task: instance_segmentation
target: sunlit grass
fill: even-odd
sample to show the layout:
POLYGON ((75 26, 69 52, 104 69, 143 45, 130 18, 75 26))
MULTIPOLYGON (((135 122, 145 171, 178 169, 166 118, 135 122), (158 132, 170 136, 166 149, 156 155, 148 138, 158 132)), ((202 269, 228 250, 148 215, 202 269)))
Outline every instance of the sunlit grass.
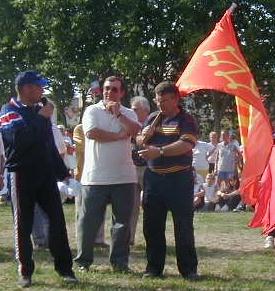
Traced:
MULTIPOLYGON (((196 242, 199 260, 199 273, 203 276, 199 282, 189 282, 181 278, 178 274, 175 259, 173 229, 170 215, 167 224, 167 255, 164 279, 142 279, 142 273, 145 267, 145 248, 140 218, 137 233, 136 244, 131 250, 130 267, 134 272, 130 274, 121 274, 113 273, 108 261, 108 249, 97 249, 95 253, 95 262, 89 273, 76 273, 80 280, 80 284, 73 286, 64 285, 53 269, 52 259, 48 251, 34 251, 36 268, 33 278, 33 285, 32 290, 152 290, 275 290, 275 262, 273 249, 268 251, 263 249, 263 239, 260 235, 260 230, 250 229, 247 225, 252 213, 195 213, 195 226, 196 242)), ((16 270, 16 264, 13 257, 13 233, 10 207, 0 205, 0 290, 17 290, 16 283, 17 279, 16 270)), ((74 215, 74 206, 69 204, 64 206, 71 247, 75 256, 76 250, 74 215)), ((106 223, 106 240, 109 241, 110 210, 108 212, 106 223)))

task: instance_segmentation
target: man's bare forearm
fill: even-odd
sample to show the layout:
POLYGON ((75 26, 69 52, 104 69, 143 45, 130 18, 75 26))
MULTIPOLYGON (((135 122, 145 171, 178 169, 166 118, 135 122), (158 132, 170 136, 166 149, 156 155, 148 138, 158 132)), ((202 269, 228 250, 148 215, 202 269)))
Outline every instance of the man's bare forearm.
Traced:
POLYGON ((119 120, 120 122, 124 128, 129 134, 129 135, 133 137, 137 135, 141 128, 141 127, 139 123, 135 121, 130 119, 124 115, 123 114, 119 114, 119 120))
POLYGON ((162 151, 160 147, 148 145, 144 150, 140 150, 139 153, 140 156, 147 160, 157 158, 161 156, 177 156, 185 154, 191 151, 193 147, 191 143, 180 140, 177 141, 172 143, 168 145, 162 146, 162 151))
POLYGON ((164 156, 175 156, 184 154, 191 151, 193 147, 191 143, 180 140, 177 141, 162 147, 163 148, 164 156))
POLYGON ((113 132, 111 132, 96 128, 91 130, 86 133, 86 137, 90 139, 93 139, 99 142, 111 142, 127 138, 127 133, 123 130, 117 133, 113 132))

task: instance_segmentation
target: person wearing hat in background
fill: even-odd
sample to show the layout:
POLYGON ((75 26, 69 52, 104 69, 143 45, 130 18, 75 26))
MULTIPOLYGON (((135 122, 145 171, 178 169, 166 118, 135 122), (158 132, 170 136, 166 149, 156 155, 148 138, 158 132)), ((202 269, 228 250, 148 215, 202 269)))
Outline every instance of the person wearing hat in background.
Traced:
POLYGON ((11 193, 14 221, 15 251, 18 264, 19 279, 18 284, 21 287, 29 287, 32 283, 32 275, 34 271, 34 262, 32 256, 32 245, 30 237, 32 229, 34 208, 35 203, 38 203, 48 216, 50 225, 49 232, 49 248, 54 258, 55 269, 65 282, 76 284, 77 280, 72 269, 72 258, 69 246, 65 221, 59 193, 57 186, 57 179, 62 180, 68 178, 68 172, 61 157, 58 152, 54 142, 50 119, 53 110, 53 106, 49 102, 42 107, 37 104, 42 101, 43 87, 48 86, 48 81, 35 71, 26 71, 18 74, 15 80, 15 87, 17 94, 17 98, 12 98, 8 103, 3 106, 0 117, 1 125, 1 129, 5 150, 6 162, 5 166, 10 174, 11 193))

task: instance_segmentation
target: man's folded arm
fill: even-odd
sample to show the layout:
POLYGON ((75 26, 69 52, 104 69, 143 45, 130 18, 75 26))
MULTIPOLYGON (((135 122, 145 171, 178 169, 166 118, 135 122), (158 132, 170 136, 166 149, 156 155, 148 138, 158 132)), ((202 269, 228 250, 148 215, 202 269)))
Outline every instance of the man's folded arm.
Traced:
POLYGON ((112 132, 101 129, 95 128, 92 129, 86 132, 86 137, 89 139, 93 139, 99 142, 110 142, 117 141, 122 139, 126 139, 128 136, 127 132, 123 129, 120 131, 116 133, 117 132, 112 132))

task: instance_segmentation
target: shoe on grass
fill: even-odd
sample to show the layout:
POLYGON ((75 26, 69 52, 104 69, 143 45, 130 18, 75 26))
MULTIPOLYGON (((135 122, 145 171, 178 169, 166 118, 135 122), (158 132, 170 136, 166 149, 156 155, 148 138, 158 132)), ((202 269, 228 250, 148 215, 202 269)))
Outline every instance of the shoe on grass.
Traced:
POLYGON ((265 239, 265 241, 264 248, 269 249, 275 248, 274 247, 274 237, 272 236, 267 236, 265 239))
POLYGON ((112 267, 114 272, 123 273, 133 273, 133 271, 126 265, 113 265, 112 267))
POLYGON ((75 275, 67 275, 62 277, 64 282, 70 284, 75 284, 79 282, 77 278, 76 279, 75 275))
POLYGON ((62 278, 63 282, 70 284, 75 284, 79 282, 75 275, 73 271, 66 273, 59 273, 60 277, 62 278))
POLYGON ((189 273, 191 274, 184 275, 183 278, 190 281, 196 281, 200 280, 200 275, 199 277, 198 273, 189 273))
POLYGON ((241 203, 239 204, 238 205, 234 210, 233 208, 233 212, 245 212, 246 210, 246 205, 245 205, 241 203))
POLYGON ((148 271, 147 271, 143 274, 142 279, 150 279, 159 278, 163 278, 163 274, 156 273, 148 271))
POLYGON ((90 267, 86 266, 79 265, 77 268, 78 271, 82 273, 86 273, 89 272, 89 268, 90 267))
POLYGON ((18 287, 25 288, 26 288, 30 287, 32 283, 31 281, 31 277, 29 276, 20 276, 18 281, 17 283, 18 287))
POLYGON ((228 212, 229 210, 229 208, 227 204, 226 204, 219 210, 222 212, 228 212))
POLYGON ((216 212, 220 212, 221 210, 221 208, 219 204, 216 204, 215 207, 214 211, 216 212))

